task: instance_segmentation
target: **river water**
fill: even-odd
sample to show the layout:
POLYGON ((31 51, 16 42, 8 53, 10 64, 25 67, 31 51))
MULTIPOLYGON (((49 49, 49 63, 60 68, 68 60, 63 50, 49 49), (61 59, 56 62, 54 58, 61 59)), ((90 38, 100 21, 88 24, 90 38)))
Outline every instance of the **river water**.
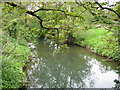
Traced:
POLYGON ((35 60, 37 61, 31 63, 31 65, 27 68, 28 82, 29 82, 28 87, 41 88, 110 88, 115 87, 115 82, 112 82, 116 79, 120 79, 120 75, 116 73, 120 71, 120 68, 118 64, 114 62, 107 62, 103 61, 107 58, 99 56, 89 51, 88 49, 80 47, 75 45, 69 46, 69 49, 61 51, 63 52, 58 54, 53 53, 56 47, 50 47, 49 43, 48 43, 44 41, 39 41, 39 43, 37 46, 37 51, 39 58, 39 60, 35 60))

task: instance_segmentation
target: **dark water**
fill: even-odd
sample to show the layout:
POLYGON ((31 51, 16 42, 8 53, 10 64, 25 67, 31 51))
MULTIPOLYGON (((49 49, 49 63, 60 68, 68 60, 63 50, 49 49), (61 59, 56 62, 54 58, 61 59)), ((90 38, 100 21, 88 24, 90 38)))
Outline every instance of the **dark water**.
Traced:
POLYGON ((115 84, 113 81, 116 79, 120 79, 120 75, 116 73, 120 70, 120 69, 119 65, 113 62, 104 62, 105 58, 103 57, 97 56, 99 55, 94 54, 87 49, 79 47, 80 46, 70 46, 69 49, 62 51, 62 53, 57 54, 53 53, 55 47, 50 48, 49 44, 43 41, 40 41, 39 45, 37 47, 38 54, 40 58, 40 60, 35 61, 28 69, 27 71, 28 75, 29 85, 27 86, 31 87, 42 88, 40 87, 47 88, 82 88, 80 87, 88 88, 92 87, 93 88, 111 88, 115 86, 115 84))

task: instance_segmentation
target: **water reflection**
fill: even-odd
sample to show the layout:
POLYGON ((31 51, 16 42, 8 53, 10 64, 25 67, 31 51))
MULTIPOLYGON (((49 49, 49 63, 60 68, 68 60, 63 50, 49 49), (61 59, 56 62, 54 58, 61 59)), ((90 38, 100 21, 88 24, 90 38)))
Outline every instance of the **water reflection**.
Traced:
POLYGON ((70 46, 69 50, 67 50, 67 52, 62 53, 58 55, 54 55, 53 57, 53 50, 47 43, 43 42, 40 42, 38 46, 38 53, 40 58, 39 62, 32 65, 28 71, 28 75, 29 77, 30 83, 29 87, 37 87, 42 88, 40 87, 49 88, 69 88, 94 87, 101 88, 99 87, 106 88, 110 87, 109 88, 114 86, 113 80, 118 78, 118 76, 115 72, 116 68, 112 68, 112 66, 117 65, 113 63, 109 65, 108 64, 104 62, 99 62, 105 59, 100 57, 94 54, 89 52, 87 49, 81 48, 77 46, 70 46))

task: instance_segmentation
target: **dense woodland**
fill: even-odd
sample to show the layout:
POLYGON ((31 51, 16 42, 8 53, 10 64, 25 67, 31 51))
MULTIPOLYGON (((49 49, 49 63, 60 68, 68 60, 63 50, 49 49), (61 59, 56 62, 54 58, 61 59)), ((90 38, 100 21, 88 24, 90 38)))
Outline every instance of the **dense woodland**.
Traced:
POLYGON ((84 47, 89 48, 92 52, 108 58, 112 61, 120 61, 119 44, 119 32, 120 8, 119 6, 120 2, 116 2, 115 4, 111 5, 110 6, 108 2, 103 2, 101 3, 96 0, 95 1, 87 2, 80 2, 76 0, 74 1, 76 2, 1 2, 0 4, 2 7, 2 13, 0 13, 1 18, 0 21, 2 28, 0 31, 0 36, 1 43, 0 41, 0 46, 2 46, 0 49, 2 51, 0 56, 2 59, 2 86, 0 87, 7 88, 18 88, 24 85, 26 79, 26 75, 23 71, 23 67, 24 67, 27 60, 29 60, 32 53, 32 50, 28 47, 28 43, 37 43, 38 38, 39 39, 44 39, 48 41, 46 42, 52 42, 53 46, 57 44, 57 50, 58 54, 62 49, 68 49, 70 44, 75 44, 84 47))

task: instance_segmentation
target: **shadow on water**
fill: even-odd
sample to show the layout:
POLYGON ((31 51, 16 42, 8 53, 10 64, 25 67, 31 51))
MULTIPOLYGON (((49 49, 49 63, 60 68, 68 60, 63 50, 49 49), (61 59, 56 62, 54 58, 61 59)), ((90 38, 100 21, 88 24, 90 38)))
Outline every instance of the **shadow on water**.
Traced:
POLYGON ((119 75, 115 72, 118 72, 119 66, 119 65, 113 62, 104 62, 104 58, 90 52, 89 51, 88 49, 82 48, 78 46, 69 46, 69 49, 64 52, 54 55, 53 52, 55 47, 50 47, 48 43, 44 41, 40 41, 38 45, 37 46, 37 51, 40 58, 39 62, 37 62, 31 65, 27 71, 29 83, 28 87, 45 88, 86 88, 94 87, 95 88, 110 88, 115 86, 114 80, 119 78, 119 75))

